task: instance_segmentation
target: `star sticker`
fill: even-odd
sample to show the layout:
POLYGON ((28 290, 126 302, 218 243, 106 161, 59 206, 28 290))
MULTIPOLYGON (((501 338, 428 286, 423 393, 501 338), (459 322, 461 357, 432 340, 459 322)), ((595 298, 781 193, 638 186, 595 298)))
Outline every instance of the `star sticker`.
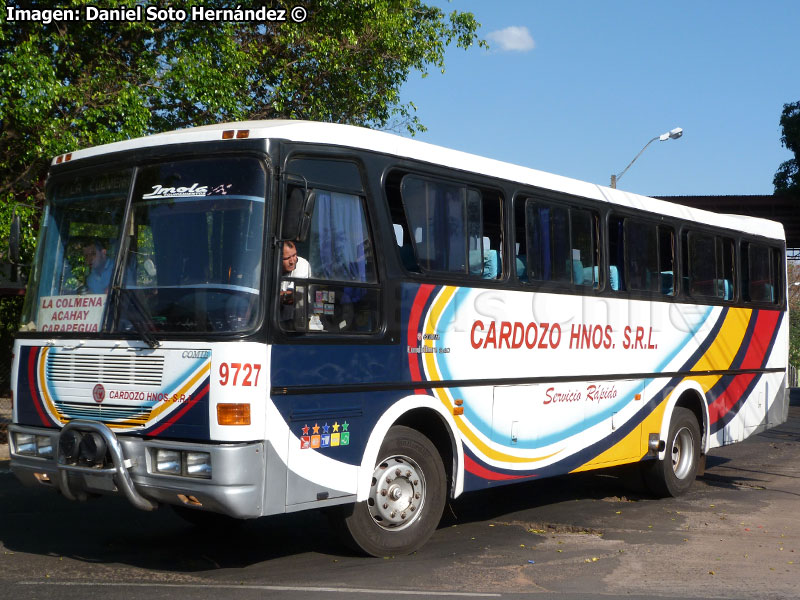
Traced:
POLYGON ((323 433, 328 435, 330 427, 326 422, 323 426, 323 433))
POLYGON ((347 433, 349 425, 346 421, 343 421, 342 426, 342 430, 347 433))
POLYGON ((318 434, 320 428, 316 422, 315 424, 312 428, 313 434, 318 434))
POLYGON ((339 426, 338 422, 334 422, 333 426, 332 424, 333 430, 334 434, 335 433, 339 431, 339 426))
POLYGON ((303 435, 308 435, 309 431, 309 428, 307 424, 302 428, 302 431, 303 435))

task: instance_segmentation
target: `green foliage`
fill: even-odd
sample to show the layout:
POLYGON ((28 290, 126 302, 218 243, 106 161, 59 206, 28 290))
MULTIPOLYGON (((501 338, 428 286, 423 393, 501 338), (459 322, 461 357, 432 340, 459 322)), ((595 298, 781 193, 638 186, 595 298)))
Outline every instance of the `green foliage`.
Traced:
POLYGON ((775 175, 773 182, 776 193, 783 192, 800 192, 800 101, 784 105, 780 121, 782 132, 781 142, 783 146, 794 153, 795 157, 782 163, 775 175))
MULTIPOLYGON (((470 13, 453 12, 450 16, 417 0, 310 0, 303 3, 309 14, 304 23, 162 22, 79 21, 67 23, 5 22, 6 13, 0 14, 0 74, 4 83, 0 91, 0 201, 29 195, 41 200, 47 162, 51 157, 75 149, 187 126, 250 118, 287 118, 342 122, 378 128, 402 126, 412 133, 424 129, 414 114, 413 104, 400 101, 400 88, 413 70, 426 74, 429 68, 444 69, 444 49, 451 44, 466 48, 475 43, 486 45, 476 37, 479 25, 470 13)), ((207 9, 232 8, 225 0, 190 0, 181 5, 186 11, 201 3, 207 9)), ((52 1, 33 0, 24 4, 30 9, 53 8, 52 1)), ((137 0, 122 0, 94 6, 129 7, 141 3, 137 0)), ((83 7, 83 0, 59 2, 61 8, 83 7)))
POLYGON ((787 268, 788 292, 788 307, 790 319, 789 326, 789 363, 800 370, 800 291, 796 285, 800 280, 800 265, 789 263, 787 268))
POLYGON ((800 311, 795 310, 790 312, 790 337, 789 360, 790 364, 796 368, 800 369, 800 311))
MULTIPOLYGON (((308 17, 303 23, 170 22, 79 21, 66 23, 6 22, 7 11, 0 12, 0 201, 0 239, 6 239, 14 204, 42 205, 47 167, 51 157, 77 149, 183 127, 233 120, 287 118, 349 123, 375 128, 404 128, 412 133, 423 130, 411 102, 401 102, 400 88, 414 70, 426 75, 431 68, 444 71, 445 48, 451 44, 463 48, 487 45, 476 34, 479 27, 472 14, 454 11, 450 15, 419 0, 305 0, 308 17)), ((30 262, 35 241, 36 212, 24 207, 23 259, 30 262)), ((189 0, 177 5, 188 11, 195 5, 213 9, 262 7, 262 2, 231 3, 225 0, 189 0)), ((20 5, 27 9, 84 8, 84 0, 28 0, 20 5)), ((140 0, 99 0, 91 5, 101 8, 131 7, 145 3, 140 0)), ((3 306, 0 329, 16 328, 16 317, 3 306)), ((280 0, 268 6, 290 10, 295 3, 280 0)))

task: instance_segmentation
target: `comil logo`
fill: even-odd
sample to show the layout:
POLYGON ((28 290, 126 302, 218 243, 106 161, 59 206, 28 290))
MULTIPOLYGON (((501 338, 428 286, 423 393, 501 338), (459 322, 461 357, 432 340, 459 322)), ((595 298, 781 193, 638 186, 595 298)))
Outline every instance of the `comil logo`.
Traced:
POLYGON ((92 393, 92 397, 96 403, 102 403, 105 397, 105 390, 103 384, 98 384, 94 386, 92 393))

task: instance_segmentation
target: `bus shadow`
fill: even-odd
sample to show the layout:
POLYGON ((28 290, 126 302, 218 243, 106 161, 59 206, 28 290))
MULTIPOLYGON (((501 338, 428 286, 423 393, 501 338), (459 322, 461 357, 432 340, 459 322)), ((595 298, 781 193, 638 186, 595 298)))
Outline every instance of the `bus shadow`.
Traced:
POLYGON ((637 502, 655 499, 647 490, 639 470, 633 467, 619 467, 619 468, 568 475, 471 492, 450 503, 442 521, 442 527, 496 519, 513 520, 518 513, 545 508, 548 515, 558 514, 569 522, 560 524, 572 525, 578 528, 591 528, 587 522, 582 522, 582 511, 575 509, 575 502, 594 502, 600 500, 615 502, 637 502), (560 510, 561 505, 568 506, 569 510, 560 510))
MULTIPOLYGON (((321 510, 268 517, 242 522, 239 526, 216 529, 202 529, 186 523, 167 506, 151 513, 137 510, 120 497, 104 497, 81 503, 71 502, 50 490, 24 487, 0 464, 0 542, 6 551, 69 559, 91 564, 118 565, 176 573, 195 574, 226 569, 244 569, 266 562, 279 580, 302 575, 294 571, 311 560, 333 560, 341 564, 367 566, 360 555, 349 550, 340 539, 321 510)), ((635 479, 621 470, 602 473, 592 472, 471 492, 448 504, 439 528, 495 519, 514 520, 521 511, 533 511, 523 517, 588 528, 575 501, 589 502, 604 499, 629 502, 650 499, 646 492, 636 491, 635 479), (549 519, 545 513, 562 506, 565 517, 549 519)))
MULTIPOLYGON (((169 572, 193 574, 224 569, 242 569, 266 562, 279 580, 292 575, 316 555, 317 559, 337 561, 342 564, 365 565, 360 556, 350 550, 342 543, 323 512, 313 511, 268 517, 242 522, 240 526, 221 529, 201 529, 186 523, 167 506, 151 513, 138 511, 121 498, 105 497, 83 503, 70 502, 52 491, 41 488, 25 488, 9 473, 7 461, 0 461, 0 542, 6 551, 44 556, 69 558, 86 563, 117 564, 169 572)), ((602 515, 591 505, 598 502, 633 503, 646 510, 648 502, 665 502, 656 499, 646 490, 637 465, 489 488, 465 494, 446 506, 439 529, 495 520, 549 523, 590 530, 602 527, 602 515)), ((701 485, 728 490, 758 489, 764 483, 757 473, 727 466, 731 459, 712 455, 707 458, 706 473, 697 480, 701 485)), ((767 432, 761 436, 792 436, 800 437, 791 421, 780 428, 767 432)), ((702 486, 696 486, 689 496, 702 493, 702 486)))
POLYGON ((239 568, 289 556, 314 553, 343 559, 356 556, 338 538, 324 514, 313 511, 248 520, 226 528, 198 528, 184 521, 167 506, 152 512, 139 511, 121 498, 105 497, 79 503, 69 501, 50 490, 24 487, 8 472, 7 463, 0 462, 0 544, 7 552, 72 559, 86 563, 115 564, 180 573, 194 573, 229 568, 239 568))

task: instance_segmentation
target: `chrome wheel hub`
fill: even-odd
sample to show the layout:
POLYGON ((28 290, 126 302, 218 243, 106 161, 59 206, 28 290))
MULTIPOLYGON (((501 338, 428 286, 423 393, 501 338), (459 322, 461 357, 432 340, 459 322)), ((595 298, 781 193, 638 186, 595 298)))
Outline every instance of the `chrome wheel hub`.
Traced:
POLYGON ((671 447, 671 456, 673 471, 675 475, 678 479, 682 480, 689 476, 694 460, 694 450, 693 437, 691 431, 685 427, 677 431, 673 439, 671 447))
POLYGON ((397 530, 407 527, 419 517, 425 501, 426 486, 423 472, 417 463, 405 456, 393 456, 383 460, 377 465, 373 474, 371 487, 367 505, 370 514, 374 522, 384 529, 397 530))

